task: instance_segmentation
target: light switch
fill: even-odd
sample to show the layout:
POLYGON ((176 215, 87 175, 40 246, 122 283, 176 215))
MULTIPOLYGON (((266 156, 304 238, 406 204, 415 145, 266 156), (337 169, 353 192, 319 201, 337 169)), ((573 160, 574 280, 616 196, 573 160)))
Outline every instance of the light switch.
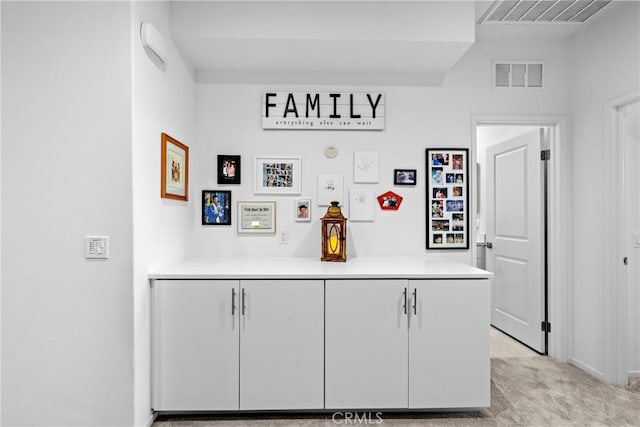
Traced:
POLYGON ((288 244, 289 242, 289 236, 288 231, 283 231, 279 232, 279 243, 282 244, 288 244))
POLYGON ((90 259, 105 259, 109 258, 109 236, 85 236, 85 258, 90 259))

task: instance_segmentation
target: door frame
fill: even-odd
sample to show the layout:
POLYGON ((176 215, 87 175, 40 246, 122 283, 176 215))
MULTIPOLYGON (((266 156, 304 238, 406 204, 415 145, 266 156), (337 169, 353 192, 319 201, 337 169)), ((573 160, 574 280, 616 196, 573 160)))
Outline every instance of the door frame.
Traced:
POLYGON ((604 379, 607 383, 625 386, 628 382, 628 361, 627 346, 628 336, 627 287, 626 270, 622 261, 627 251, 625 235, 627 201, 625 194, 629 184, 627 179, 626 158, 627 153, 626 140, 619 130, 619 109, 640 99, 640 90, 612 99, 604 105, 603 186, 612 190, 604 205, 617 204, 622 201, 623 206, 619 210, 603 209, 604 239, 603 243, 604 251, 602 284, 611 282, 611 286, 603 286, 603 312, 604 334, 603 342, 604 370, 604 379))
MULTIPOLYGON (((563 116, 519 116, 497 115, 476 115, 472 117, 471 161, 477 164, 476 128, 480 125, 538 126, 550 128, 550 149, 552 154, 548 166, 548 181, 547 201, 548 207, 547 228, 549 238, 547 244, 547 286, 548 320, 552 325, 552 331, 549 335, 548 355, 562 362, 567 362, 568 354, 568 335, 570 314, 569 295, 570 271, 568 246, 572 233, 568 225, 569 213, 566 194, 570 194, 571 170, 569 169, 567 139, 567 119, 563 116)), ((477 168, 472 168, 473 179, 470 194, 478 195, 477 168)), ((471 233, 473 236, 471 252, 474 261, 477 253, 475 233, 471 233)), ((472 208, 472 224, 476 223, 476 210, 472 208)))

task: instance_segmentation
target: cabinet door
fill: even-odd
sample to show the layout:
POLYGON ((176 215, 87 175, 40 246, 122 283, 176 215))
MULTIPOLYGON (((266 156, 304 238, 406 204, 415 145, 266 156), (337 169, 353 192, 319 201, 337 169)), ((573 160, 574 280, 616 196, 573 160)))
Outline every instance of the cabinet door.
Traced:
POLYGON ((407 317, 404 308, 405 302, 404 293, 408 286, 408 280, 326 280, 326 380, 326 409, 357 408, 406 408, 408 404, 408 340, 407 317))
POLYGON ((411 290, 411 316, 409 322, 409 408, 450 408, 459 407, 474 408, 490 406, 490 356, 489 339, 490 317, 490 293, 488 280, 411 280, 410 284, 411 290))
POLYGON ((238 396, 239 350, 238 281, 182 280, 158 280, 153 283, 153 400, 153 410, 234 410, 239 408, 238 396), (232 309, 234 295, 236 308, 232 309))
POLYGON ((322 409, 324 394, 323 382, 324 328, 324 285, 322 280, 290 280, 274 281, 250 280, 241 282, 241 294, 243 298, 244 311, 241 318, 240 371, 240 409, 246 410, 293 409, 322 409))

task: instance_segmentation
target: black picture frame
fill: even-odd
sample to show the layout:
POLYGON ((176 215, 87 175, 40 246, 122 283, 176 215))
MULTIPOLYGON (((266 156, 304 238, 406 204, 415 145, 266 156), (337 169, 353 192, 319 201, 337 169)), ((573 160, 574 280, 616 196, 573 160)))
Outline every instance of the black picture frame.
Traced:
POLYGON ((394 185, 416 185, 417 177, 417 169, 394 169, 394 185))
POLYGON ((469 228, 471 211, 469 191, 469 183, 471 176, 469 169, 469 148, 426 148, 425 152, 426 174, 426 248, 439 250, 460 249, 469 249, 470 230, 469 228))
POLYGON ((225 190, 202 190, 201 205, 201 215, 202 225, 231 225, 232 221, 232 200, 231 191, 225 190))
POLYGON ((233 185, 237 185, 241 184, 241 155, 217 155, 217 181, 218 185, 225 185, 229 184, 233 185))

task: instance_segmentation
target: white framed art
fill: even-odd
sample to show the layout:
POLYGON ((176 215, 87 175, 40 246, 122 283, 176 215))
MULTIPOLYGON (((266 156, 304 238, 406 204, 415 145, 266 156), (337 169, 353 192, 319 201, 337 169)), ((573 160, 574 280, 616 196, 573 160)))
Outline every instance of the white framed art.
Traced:
POLYGON ((379 152, 365 151, 367 152, 354 152, 354 171, 353 169, 354 178, 353 179, 354 183, 378 183, 379 179, 379 152))
POLYGON ((318 206, 329 206, 332 201, 338 201, 341 205, 344 204, 344 189, 343 191, 344 182, 343 175, 335 174, 322 174, 318 176, 318 206))
POLYGON ((350 193, 349 202, 349 221, 374 221, 375 203, 374 190, 365 189, 351 188, 349 192, 350 193))
POLYGON ((286 156, 257 156, 255 162, 255 194, 300 194, 301 182, 301 161, 300 157, 286 156))

